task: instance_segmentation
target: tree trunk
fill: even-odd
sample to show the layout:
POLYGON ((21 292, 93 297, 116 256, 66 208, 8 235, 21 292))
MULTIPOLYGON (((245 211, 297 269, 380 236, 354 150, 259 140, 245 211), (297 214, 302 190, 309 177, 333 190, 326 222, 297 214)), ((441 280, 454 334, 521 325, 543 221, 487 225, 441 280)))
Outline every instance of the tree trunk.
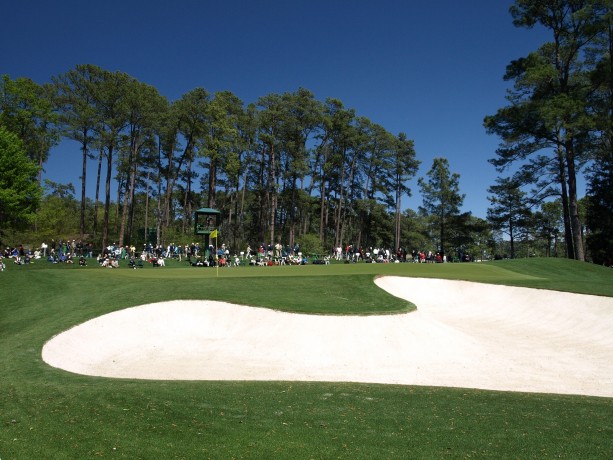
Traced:
POLYGON ((134 153, 130 155, 129 164, 130 164, 129 171, 129 176, 126 182, 126 189, 123 202, 121 221, 119 233, 119 246, 124 247, 124 236, 128 214, 128 208, 132 200, 135 183, 137 165, 138 161, 136 157, 137 152, 134 153))
POLYGON ((93 233, 94 239, 97 234, 98 218, 97 220, 98 215, 98 211, 99 197, 101 178, 101 174, 103 155, 103 147, 100 147, 99 154, 98 164, 97 169, 97 174, 95 196, 94 208, 93 225, 93 233))
POLYGON ((107 167, 105 189, 105 195, 104 218, 103 222, 102 243, 102 251, 107 245, 109 233, 109 223, 111 187, 112 168, 113 150, 113 145, 109 145, 107 155, 107 167))
MULTIPOLYGON (((127 230, 127 234, 125 240, 127 244, 133 244, 134 241, 133 236, 133 231, 135 210, 137 203, 135 203, 135 188, 137 184, 133 183, 131 189, 129 203, 128 217, 127 230)), ((134 172, 136 178, 137 171, 134 172)))
POLYGON ((270 216, 269 225, 270 245, 274 244, 275 228, 275 224, 277 205, 276 178, 276 168, 275 163, 276 159, 275 154, 274 144, 271 143, 270 150, 269 185, 268 191, 270 195, 270 216))
POLYGON ((401 192, 400 188, 398 184, 399 180, 398 175, 396 178, 396 195, 395 218, 395 248, 397 251, 400 247, 401 219, 401 192))
POLYGON ((567 258, 572 259, 574 258, 574 249, 569 209, 566 176, 566 168, 561 145, 558 145, 557 150, 559 178, 559 182, 561 189, 561 197, 563 213, 564 231, 564 235, 566 246, 566 252, 567 258))
POLYGON ((217 173, 217 158, 210 158, 209 165, 209 173, 208 196, 208 200, 207 202, 209 207, 214 209, 216 205, 216 189, 217 183, 216 179, 217 173))
MULTIPOLYGON (((156 244, 159 244, 161 238, 162 216, 162 173, 161 175, 162 167, 162 162, 161 158, 162 154, 161 141, 160 139, 158 142, 158 163, 157 186, 157 197, 156 224, 156 244)), ((148 243, 148 234, 146 237, 146 243, 148 243)))
MULTIPOLYGON (((447 254, 445 250, 445 215, 444 210, 441 211, 440 222, 440 247, 441 255, 445 255, 447 254)), ((445 206, 441 206, 442 208, 445 206)))
POLYGON ((124 183, 126 188, 128 181, 124 178, 120 178, 117 181, 117 185, 116 200, 114 208, 115 210, 114 215, 115 213, 114 220, 114 230, 115 234, 119 234, 119 226, 120 222, 119 215, 120 204, 122 196, 122 191, 124 188, 124 183))
POLYGON ((241 238, 244 238, 245 233, 244 230, 244 215, 245 199, 247 184, 247 180, 248 170, 246 167, 245 170, 242 190, 241 191, 241 195, 239 215, 239 228, 241 232, 241 238))
POLYGON ((295 238, 296 220, 297 219, 296 212, 297 204, 296 206, 297 197, 296 199, 297 185, 297 177, 295 174, 292 178, 291 194, 289 214, 289 233, 288 238, 290 247, 293 247, 295 238))
POLYGON ((325 203, 325 187, 326 181, 325 172, 325 168, 328 156, 328 145, 325 139, 322 143, 324 145, 323 150, 323 156, 320 168, 320 184, 319 188, 320 192, 320 212, 319 233, 319 237, 322 244, 324 243, 324 231, 325 209, 324 211, 325 203))
POLYGON ((335 227, 335 248, 343 244, 342 237, 342 232, 341 223, 342 213, 341 211, 344 205, 343 201, 344 187, 344 171, 345 173, 344 164, 344 159, 341 166, 340 189, 338 199, 338 209, 335 213, 335 220, 336 218, 335 227))
POLYGON ((265 237, 265 224, 267 217, 267 213, 269 196, 268 185, 265 181, 264 175, 266 160, 265 148, 262 148, 260 157, 258 173, 259 183, 255 188, 259 188, 257 195, 258 204, 257 209, 257 220, 258 238, 259 242, 263 241, 265 237))
POLYGON ((582 238, 582 225, 579 217, 577 197, 576 171, 575 166, 573 141, 572 137, 566 142, 566 163, 568 175, 568 185, 569 211, 573 238, 574 254, 573 252, 574 259, 581 261, 585 261, 585 256, 582 238))
POLYGON ((82 164, 81 189, 80 219, 80 237, 83 242, 85 232, 85 221, 86 199, 86 184, 87 162, 87 153, 88 149, 87 144, 87 129, 83 129, 83 140, 82 149, 83 153, 82 164))
POLYGON ((191 215, 191 193, 192 171, 192 156, 190 155, 187 161, 186 180, 186 184, 184 196, 183 209, 182 230, 182 234, 185 235, 186 231, 186 227, 188 223, 188 216, 191 215))
POLYGON ((145 242, 146 242, 148 234, 148 222, 149 204, 149 200, 150 178, 150 169, 149 171, 148 169, 146 178, 145 199, 145 203, 144 226, 144 234, 145 242))
MULTIPOLYGON (((169 221, 169 203, 171 199, 173 183, 172 179, 173 173, 174 149, 174 144, 170 149, 168 160, 166 180, 166 189, 164 198, 163 213, 162 223, 161 226, 162 228, 167 226, 169 221)), ((156 244, 159 244, 160 235, 158 235, 158 240, 156 244)), ((160 161, 160 168, 161 166, 161 159, 160 161)))
POLYGON ((324 232, 325 210, 325 182, 323 176, 322 176, 320 188, 320 213, 319 238, 322 244, 324 243, 324 232))
MULTIPOLYGON (((167 188, 165 196, 164 211, 164 218, 162 228, 162 235, 158 236, 158 240, 157 245, 161 244, 161 238, 162 240, 164 231, 170 224, 170 207, 172 199, 172 193, 180 170, 186 157, 190 153, 192 146, 192 137, 187 142, 185 149, 179 160, 176 170, 173 172, 172 164, 173 154, 169 152, 169 157, 167 183, 167 188)), ((170 149, 174 151, 174 146, 170 149)))

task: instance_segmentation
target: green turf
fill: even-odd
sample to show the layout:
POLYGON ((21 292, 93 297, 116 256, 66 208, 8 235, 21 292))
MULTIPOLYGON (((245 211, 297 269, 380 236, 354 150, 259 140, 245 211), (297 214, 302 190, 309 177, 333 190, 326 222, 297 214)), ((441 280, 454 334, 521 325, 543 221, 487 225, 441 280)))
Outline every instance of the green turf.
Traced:
POLYGON ((319 314, 371 314, 405 312, 412 306, 386 294, 371 282, 379 274, 459 279, 613 295, 613 270, 565 260, 538 259, 478 264, 417 265, 413 264, 341 264, 326 266, 277 267, 244 267, 222 270, 195 268, 171 262, 167 268, 134 270, 50 266, 40 262, 29 267, 12 267, 0 274, 2 305, 0 309, 0 459, 109 458, 579 458, 613 458, 613 398, 544 395, 459 389, 340 383, 254 382, 168 382, 109 379, 80 376, 49 367, 41 360, 40 351, 46 340, 65 329, 100 314, 152 301, 175 299, 217 299, 265 307, 319 314))

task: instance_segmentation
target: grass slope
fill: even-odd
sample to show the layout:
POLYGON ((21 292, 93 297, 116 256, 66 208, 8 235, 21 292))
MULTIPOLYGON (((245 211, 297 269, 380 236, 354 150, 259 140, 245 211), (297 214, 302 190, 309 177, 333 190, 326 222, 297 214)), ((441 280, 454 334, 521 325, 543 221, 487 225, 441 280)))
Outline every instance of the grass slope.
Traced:
POLYGON ((40 357, 41 346, 54 334, 101 314, 139 304, 172 299, 214 299, 301 312, 336 314, 396 313, 412 306, 383 292, 371 282, 379 274, 449 278, 612 295, 613 271, 565 260, 544 259, 477 264, 418 265, 410 264, 373 264, 225 269, 218 271, 173 264, 165 269, 119 270, 49 266, 11 267, 0 275, 2 302, 0 309, 0 449, 1 459, 72 458, 94 457, 113 458, 460 458, 613 458, 613 398, 525 394, 458 389, 342 383, 256 382, 159 382, 94 378, 70 374, 47 366, 40 357))

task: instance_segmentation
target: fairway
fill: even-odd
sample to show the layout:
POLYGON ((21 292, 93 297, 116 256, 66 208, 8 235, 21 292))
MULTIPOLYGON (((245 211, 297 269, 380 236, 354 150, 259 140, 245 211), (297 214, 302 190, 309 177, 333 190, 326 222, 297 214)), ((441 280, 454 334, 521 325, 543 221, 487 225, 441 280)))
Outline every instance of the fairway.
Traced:
MULTIPOLYGON (((167 269, 111 270, 40 264, 9 268, 0 275, 4 295, 0 316, 0 367, 0 457, 4 459, 37 458, 440 458, 444 457, 535 458, 610 458, 613 454, 612 398, 586 395, 608 395, 611 343, 602 333, 610 330, 612 270, 566 260, 537 259, 483 264, 365 264, 227 269, 219 272, 169 263, 167 269), (63 370, 43 362, 43 347, 54 337, 109 316, 115 318, 148 310, 149 318, 135 318, 136 332, 128 334, 118 325, 72 344, 72 364, 93 363, 96 352, 109 351, 119 336, 170 341, 183 348, 169 352, 167 363, 178 363, 177 356, 196 356, 207 373, 218 363, 217 373, 191 377, 185 375, 104 377, 89 375, 82 369, 63 370), (464 289, 473 284, 494 289, 484 306, 477 301, 484 298, 464 289), (514 302, 510 286, 529 287, 527 300, 540 300, 528 309, 525 297, 514 302), (179 339, 194 333, 211 347, 204 356, 193 340, 181 345, 179 339), (208 317, 209 327, 202 327, 202 305, 230 316, 208 317), (561 291, 598 295, 602 308, 561 291), (175 315, 156 323, 156 313, 168 307, 175 315), (469 281, 469 285, 435 284, 444 281, 469 281), (192 325, 178 327, 181 318, 191 320, 192 325), (510 391, 490 390, 496 385, 506 385, 510 391), (468 302, 461 306, 456 300, 462 294, 468 302), (260 324, 249 313, 257 313, 264 321, 260 324), (415 283, 406 297, 401 291, 415 283), (257 364, 253 356, 270 360, 257 364), (553 295, 575 300, 561 302, 553 295), (435 329, 417 329, 419 323, 435 329), (230 345, 243 346, 233 353, 230 345), (248 369, 252 375, 237 374, 248 369)), ((143 353, 130 343, 136 357, 128 371, 155 367, 149 360, 157 353, 143 353)))

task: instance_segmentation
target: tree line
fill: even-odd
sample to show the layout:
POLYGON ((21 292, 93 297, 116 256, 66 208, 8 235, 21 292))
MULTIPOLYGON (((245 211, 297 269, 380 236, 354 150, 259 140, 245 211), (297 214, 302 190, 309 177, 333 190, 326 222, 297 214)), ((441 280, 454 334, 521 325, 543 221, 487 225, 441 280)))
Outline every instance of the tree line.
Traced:
POLYGON ((52 146, 63 136, 80 144, 82 166, 79 235, 98 237, 103 248, 112 239, 123 245, 135 241, 137 229, 155 227, 157 244, 192 232, 193 212, 201 206, 221 209, 224 216, 221 233, 234 240, 274 242, 282 239, 292 246, 298 237, 315 233, 322 245, 338 246, 347 241, 365 245, 378 243, 372 220, 368 217, 379 206, 393 211, 395 222, 395 243, 400 244, 401 199, 410 192, 405 183, 415 175, 418 166, 412 141, 403 133, 393 135, 379 125, 347 108, 337 99, 317 100, 311 92, 303 88, 291 93, 267 95, 248 105, 228 90, 211 94, 202 88, 195 88, 171 103, 153 87, 143 83, 122 72, 111 72, 87 63, 53 78, 51 82, 40 87, 28 79, 3 77, 2 123, 19 136, 29 157, 37 163, 40 174, 52 146), (93 175, 97 191, 88 223, 86 185, 93 175), (97 169, 92 175, 87 166, 90 158, 97 159, 97 169), (112 201, 113 184, 118 186, 112 201))
POLYGON ((413 143, 405 133, 393 134, 332 97, 320 102, 308 89, 264 96, 247 105, 229 90, 212 94, 197 87, 171 102, 154 88, 120 71, 112 72, 91 64, 79 65, 40 86, 28 78, 2 77, 0 84, 0 135, 4 152, 22 150, 34 167, 11 166, 23 185, 26 174, 47 193, 5 183, 0 202, 0 227, 3 232, 28 225, 40 234, 48 233, 60 214, 71 222, 79 216, 72 233, 105 246, 112 241, 121 245, 150 240, 161 245, 193 236, 193 212, 201 206, 219 209, 223 216, 220 232, 233 245, 251 242, 305 244, 319 251, 344 244, 431 249, 449 254, 565 255, 572 258, 610 264, 613 251, 613 94, 611 0, 516 0, 509 11, 517 27, 543 26, 551 31, 552 39, 533 52, 510 63, 504 78, 513 84, 507 95, 508 104, 483 120, 487 132, 501 137, 500 147, 490 162, 502 174, 488 191, 491 204, 486 221, 460 211, 464 197, 460 192, 458 175, 450 171, 447 159, 436 157, 429 172, 418 181, 423 203, 417 210, 401 210, 402 199, 412 194, 406 183, 416 175, 419 164, 413 143), (81 147, 79 160, 82 165, 79 200, 73 184, 41 183, 41 174, 50 151, 61 139, 70 139, 81 147), (577 195, 577 176, 586 172, 589 193, 582 201, 577 195), (93 180, 96 185, 93 199, 86 196, 86 186, 93 180), (90 159, 96 160, 96 171, 87 170, 90 159))

